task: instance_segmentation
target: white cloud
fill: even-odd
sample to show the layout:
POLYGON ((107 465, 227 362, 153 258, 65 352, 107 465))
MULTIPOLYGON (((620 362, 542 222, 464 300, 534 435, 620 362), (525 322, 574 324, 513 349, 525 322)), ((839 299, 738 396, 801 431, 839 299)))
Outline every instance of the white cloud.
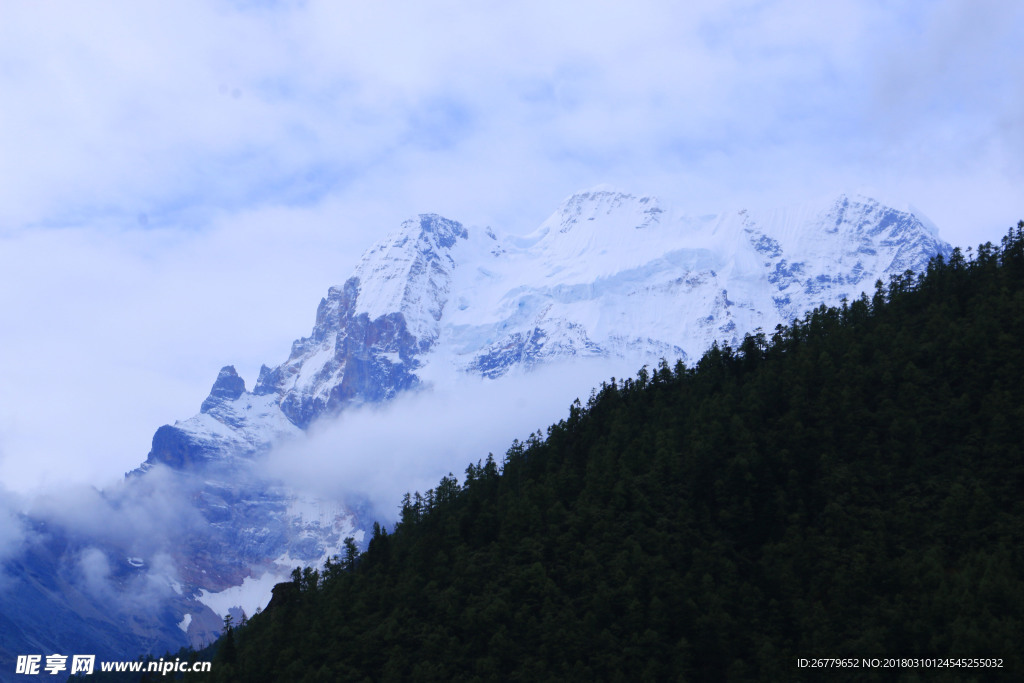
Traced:
POLYGON ((612 377, 633 376, 641 362, 620 359, 614 361, 592 360, 549 366, 495 380, 485 380, 467 375, 440 377, 434 387, 404 394, 388 403, 349 410, 336 417, 314 425, 306 435, 275 448, 267 457, 266 472, 305 494, 353 503, 367 500, 380 521, 394 522, 403 493, 434 488, 442 477, 451 472, 462 482, 467 465, 486 459, 491 452, 499 463, 514 439, 525 440, 532 433, 568 416, 568 407, 577 397, 585 404, 592 388, 612 377))
POLYGON ((170 557, 163 554, 154 557, 152 566, 126 576, 119 576, 113 570, 112 562, 124 562, 124 558, 114 559, 98 547, 88 546, 66 560, 74 563, 76 571, 70 577, 73 583, 104 607, 107 611, 122 614, 130 619, 135 615, 164 608, 164 601, 175 594, 176 572, 170 557))
POLYGON ((512 232, 532 230, 569 192, 603 182, 663 197, 698 214, 740 204, 784 204, 840 189, 872 184, 921 208, 956 244, 995 240, 1024 214, 1024 8, 997 2, 811 3, 797 0, 712 2, 341 3, 315 0, 301 3, 38 3, 7 6, 0 29, 0 368, 0 478, 18 490, 62 480, 104 482, 143 460, 155 427, 194 413, 220 366, 234 362, 251 386, 259 364, 283 361, 292 339, 308 332, 319 296, 346 278, 359 252, 410 214, 430 211, 512 232))
POLYGON ((176 472, 158 467, 150 471, 147 476, 132 481, 130 486, 110 486, 102 491, 86 486, 67 486, 43 493, 28 500, 26 510, 33 519, 42 520, 77 539, 87 539, 98 546, 121 549, 125 556, 152 558, 170 553, 187 542, 191 543, 203 535, 215 533, 192 503, 198 483, 186 480, 176 472))
MULTIPOLYGON (((197 484, 166 468, 156 467, 147 476, 133 480, 131 486, 110 485, 104 492, 85 485, 64 485, 33 496, 19 496, 0 487, 0 562, 15 560, 34 543, 45 549, 35 557, 29 556, 29 563, 54 559, 53 570, 112 611, 133 614, 151 610, 162 600, 175 594, 180 581, 172 555, 191 544, 199 543, 217 533, 192 504, 197 484), (59 552, 59 558, 51 558, 52 551, 59 552), (31 527, 26 529, 25 519, 31 520, 31 527)), ((8 575, 0 567, 0 588, 9 589, 17 579, 15 569, 8 575)))
POLYGON ((316 302, 330 283, 345 280, 363 246, 358 222, 336 219, 337 209, 328 202, 322 206, 269 209, 217 218, 205 231, 106 229, 97 226, 22 232, 0 238, 0 306, 6 323, 0 328, 0 383, 6 389, 0 405, 0 471, 7 486, 18 489, 68 480, 103 482, 137 466, 147 454, 156 427, 194 414, 221 366, 234 363, 252 385, 261 363, 275 364, 285 360, 292 339, 311 330, 316 302))

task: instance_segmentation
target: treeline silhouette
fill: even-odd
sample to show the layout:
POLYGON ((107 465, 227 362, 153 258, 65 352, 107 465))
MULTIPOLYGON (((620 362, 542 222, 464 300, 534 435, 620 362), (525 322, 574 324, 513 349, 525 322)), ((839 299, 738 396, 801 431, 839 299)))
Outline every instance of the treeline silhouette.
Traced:
POLYGON ((268 608, 222 638, 211 674, 194 675, 196 681, 659 681, 794 680, 813 673, 797 666, 797 658, 1002 658, 1003 669, 832 670, 827 674, 863 679, 988 680, 1023 676, 1024 610, 1024 220, 1001 241, 935 260, 919 276, 908 272, 839 307, 822 307, 771 334, 748 334, 738 348, 715 345, 692 367, 665 363, 603 384, 561 422, 467 468, 462 483, 450 474, 430 491, 405 496, 394 531, 376 525, 365 554, 353 547, 321 569, 306 568, 278 587, 268 608))

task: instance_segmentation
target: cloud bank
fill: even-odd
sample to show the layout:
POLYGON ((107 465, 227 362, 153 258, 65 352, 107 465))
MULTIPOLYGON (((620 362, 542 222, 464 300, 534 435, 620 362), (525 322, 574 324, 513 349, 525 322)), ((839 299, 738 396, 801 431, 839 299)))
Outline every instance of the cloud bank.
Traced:
POLYGON ((696 1, 471 3, 467 2, 342 4, 323 0, 275 3, 181 1, 172 4, 37 2, 6 7, 0 29, 0 307, 0 480, 19 492, 66 482, 105 483, 143 460, 157 426, 193 415, 221 366, 234 363, 252 385, 260 364, 284 360, 291 340, 309 330, 318 297, 347 277, 360 252, 412 214, 435 211, 467 223, 522 234, 539 225, 566 194, 601 183, 656 195, 697 214, 744 205, 777 205, 869 184, 922 209, 950 242, 965 245, 999 238, 1024 210, 1024 5, 993 0, 918 2, 696 1))
POLYGON ((462 483, 466 467, 493 454, 498 462, 515 439, 524 440, 538 430, 545 435, 547 426, 567 416, 569 405, 577 398, 586 403, 593 388, 611 377, 634 376, 642 362, 631 360, 588 360, 557 364, 493 381, 466 375, 448 377, 423 390, 405 393, 385 404, 347 410, 339 416, 314 424, 308 434, 276 447, 267 457, 265 471, 299 492, 318 497, 343 500, 350 505, 368 505, 372 516, 383 523, 395 522, 403 493, 433 489, 442 477, 452 472, 462 483))

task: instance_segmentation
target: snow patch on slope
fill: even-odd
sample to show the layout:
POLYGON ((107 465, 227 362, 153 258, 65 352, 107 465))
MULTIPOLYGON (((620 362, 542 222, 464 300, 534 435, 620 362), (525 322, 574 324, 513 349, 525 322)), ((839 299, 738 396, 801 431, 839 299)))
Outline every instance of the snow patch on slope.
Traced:
MULTIPOLYGON (((211 592, 204 589, 200 591, 197 600, 208 607, 219 616, 223 618, 234 608, 241 608, 246 615, 253 615, 257 609, 263 610, 268 603, 274 586, 287 578, 287 572, 272 572, 268 571, 257 578, 246 577, 240 585, 234 586, 218 592, 211 592)), ((183 630, 188 630, 186 624, 183 630)))

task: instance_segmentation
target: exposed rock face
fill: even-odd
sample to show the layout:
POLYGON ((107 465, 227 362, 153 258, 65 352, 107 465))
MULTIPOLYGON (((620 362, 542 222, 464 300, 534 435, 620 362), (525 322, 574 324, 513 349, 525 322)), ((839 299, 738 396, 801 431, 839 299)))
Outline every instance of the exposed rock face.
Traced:
POLYGON ((452 251, 470 235, 462 224, 429 213, 403 223, 399 230, 368 251, 354 274, 341 287, 331 287, 319 304, 311 335, 294 341, 288 360, 274 368, 264 367, 251 394, 232 366, 222 368, 197 417, 158 429, 147 462, 180 468, 222 457, 251 456, 278 439, 306 429, 317 417, 338 412, 349 404, 385 401, 421 382, 416 372, 423 358, 437 343, 456 265, 452 251))
POLYGON ((217 457, 220 451, 215 447, 207 447, 193 438, 192 434, 178 427, 170 425, 165 425, 158 428, 153 438, 151 450, 147 458, 147 462, 153 464, 163 464, 176 469, 184 469, 197 466, 201 461, 217 457))
POLYGON ((233 401, 239 398, 245 391, 245 382, 237 373, 233 366, 226 366, 221 369, 208 397, 201 406, 201 412, 207 413, 227 401, 233 401))
POLYGON ((332 287, 319 305, 313 335, 294 342, 289 360, 272 370, 264 365, 254 391, 257 396, 274 395, 280 397, 281 412, 297 427, 304 429, 316 418, 328 412, 335 412, 352 402, 376 402, 393 397, 396 393, 414 386, 419 380, 412 371, 417 365, 416 356, 430 347, 410 334, 403 312, 392 312, 371 320, 367 313, 356 313, 355 305, 359 289, 359 280, 351 277, 342 288, 332 287))
MULTIPOLYGON (((535 326, 530 330, 510 333, 483 349, 469 364, 468 369, 490 379, 497 379, 516 367, 529 369, 549 360, 579 356, 607 356, 609 351, 589 338, 582 325, 564 320, 548 320, 541 321, 545 326, 535 326)), ((682 349, 675 348, 677 357, 683 355, 682 349)))
POLYGON ((260 396, 247 392, 243 381, 232 365, 222 368, 207 398, 203 401, 199 414, 187 420, 160 427, 154 435, 151 451, 141 469, 158 464, 178 469, 186 469, 232 458, 250 456, 266 448, 272 441, 299 433, 298 428, 291 424, 282 413, 276 396, 260 396))

